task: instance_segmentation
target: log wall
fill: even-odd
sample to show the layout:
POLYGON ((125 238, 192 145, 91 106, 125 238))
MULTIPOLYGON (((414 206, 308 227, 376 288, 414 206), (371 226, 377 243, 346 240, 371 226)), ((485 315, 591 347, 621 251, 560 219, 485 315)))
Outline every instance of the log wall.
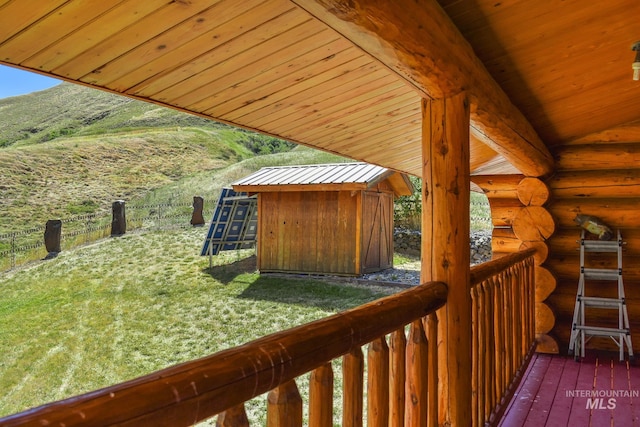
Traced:
MULTIPOLYGON (((614 139, 626 142, 617 142, 609 138, 587 137, 557 149, 555 153, 558 167, 557 173, 545 182, 550 187, 552 201, 548 204, 548 208, 556 223, 556 231, 548 241, 549 255, 545 265, 557 280, 557 287, 548 297, 548 306, 555 315, 556 321, 550 333, 557 340, 561 353, 567 353, 580 267, 579 258, 579 245, 580 229, 573 220, 577 214, 593 215, 601 219, 612 228, 621 230, 623 240, 627 242, 623 254, 623 275, 633 342, 636 352, 640 343, 640 264, 636 261, 640 253, 640 180, 640 143, 629 140, 621 130, 614 139)), ((598 326, 615 326, 618 312, 592 309, 586 317, 598 326)), ((590 254, 588 262, 597 268, 615 268, 617 264, 614 256, 590 254)), ((588 281, 586 290, 610 297, 616 296, 615 284, 608 282, 592 286, 588 281)), ((615 344, 609 338, 593 338, 586 347, 616 350, 615 344)))
POLYGON ((546 266, 549 251, 547 241, 554 234, 556 223, 547 206, 551 197, 549 187, 540 179, 518 175, 494 175, 492 176, 473 176, 472 181, 482 189, 490 203, 493 227, 492 236, 492 248, 493 258, 499 258, 508 254, 531 248, 536 250, 534 257, 536 282, 535 299, 536 313, 535 318, 536 350, 540 352, 559 353, 557 340, 549 334, 556 322, 555 316, 548 304, 548 298, 554 291, 556 287, 555 277, 546 266))
MULTIPOLYGON (((543 182, 519 175, 501 176, 475 176, 471 178, 487 195, 491 207, 493 224, 492 247, 495 258, 529 247, 536 248, 536 334, 538 341, 537 351, 567 353, 580 268, 579 253, 580 227, 573 221, 577 214, 593 215, 600 218, 613 229, 620 229, 626 245, 623 255, 623 273, 632 337, 636 353, 640 342, 640 264, 636 260, 640 254, 640 142, 636 136, 640 126, 627 126, 605 134, 588 136, 555 149, 557 172, 543 182)), ((591 323, 603 326, 615 326, 617 311, 591 309, 587 316, 591 323)), ((617 264, 614 257, 604 255, 596 256, 591 254, 588 258, 588 265, 598 268, 615 268, 617 264)), ((615 288, 606 282, 592 287, 592 295, 615 297, 615 288)), ((616 350, 615 344, 608 338, 593 338, 587 348, 616 350)))

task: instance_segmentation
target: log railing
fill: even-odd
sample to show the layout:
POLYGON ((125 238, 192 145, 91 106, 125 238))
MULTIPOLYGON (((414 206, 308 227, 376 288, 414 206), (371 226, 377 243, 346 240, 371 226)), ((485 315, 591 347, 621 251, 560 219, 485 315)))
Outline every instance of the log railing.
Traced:
POLYGON ((509 400, 514 388, 523 372, 533 351, 535 342, 535 292, 533 248, 503 257, 471 268, 472 322, 472 412, 473 426, 496 425, 509 400))
POLYGON ((434 312, 447 301, 447 286, 439 282, 431 282, 333 316, 259 339, 250 343, 197 360, 172 367, 117 385, 29 410, 0 420, 2 426, 46 425, 67 427, 108 425, 131 426, 151 425, 189 426, 218 414, 217 426, 249 426, 243 403, 268 391, 267 426, 303 426, 302 401, 294 379, 310 371, 309 414, 309 427, 333 426, 333 379, 332 360, 343 356, 343 426, 359 426, 363 424, 365 358, 361 347, 367 344, 367 426, 424 425, 428 417, 430 426, 437 423, 436 325, 434 312))

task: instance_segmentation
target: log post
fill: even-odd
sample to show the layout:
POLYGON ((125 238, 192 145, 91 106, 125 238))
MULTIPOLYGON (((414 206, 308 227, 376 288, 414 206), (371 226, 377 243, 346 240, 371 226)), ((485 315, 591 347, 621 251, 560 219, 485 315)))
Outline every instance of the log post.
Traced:
POLYGON ((384 336, 371 342, 368 347, 367 394, 368 407, 367 416, 367 427, 388 427, 389 423, 389 349, 384 336))
POLYGON ((45 246, 48 253, 47 258, 55 257, 61 250, 61 240, 62 220, 48 220, 45 227, 44 238, 45 246))
POLYGON ((431 313, 426 318, 424 323, 428 344, 428 362, 427 366, 428 376, 428 394, 427 398, 428 402, 428 406, 427 427, 437 427, 438 423, 438 415, 437 411, 438 405, 438 348, 437 335, 438 321, 435 313, 431 313))
POLYGON ((421 320, 412 321, 409 331, 409 337, 407 341, 406 362, 406 374, 405 409, 405 426, 410 427, 427 427, 428 405, 428 345, 423 324, 421 320))
POLYGON ((302 400, 295 382, 296 381, 292 380, 281 385, 268 393, 267 418, 267 427, 302 427, 302 400))
POLYGON ((405 384, 406 372, 406 367, 405 363, 407 339, 403 328, 392 333, 390 337, 390 382, 389 386, 390 408, 390 416, 389 427, 404 427, 405 384))
POLYGON ((119 200, 112 203, 112 217, 111 232, 111 236, 115 236, 124 235, 126 232, 125 200, 119 200))
POLYGON ((364 356, 362 350, 358 347, 343 357, 343 427, 362 427, 363 423, 363 387, 364 365, 364 356))
POLYGON ((240 404, 240 405, 230 408, 224 412, 218 415, 216 422, 216 427, 248 427, 250 426, 247 415, 245 409, 244 404, 240 404))
POLYGON ((421 283, 436 280, 443 281, 449 285, 447 304, 437 312, 438 322, 438 354, 439 424, 461 427, 471 426, 471 319, 469 231, 470 174, 469 169, 469 105, 466 94, 462 93, 446 99, 422 101, 423 127, 422 149, 423 163, 422 176, 423 180, 422 254, 421 283))
POLYGON ((193 199, 193 205, 192 203, 193 208, 192 217, 190 223, 193 226, 201 226, 205 224, 203 213, 204 199, 200 196, 194 196, 193 199))
POLYGON ((327 363, 313 371, 310 377, 309 402, 309 427, 333 427, 333 422, 332 418, 333 412, 333 391, 334 377, 331 363, 327 363))

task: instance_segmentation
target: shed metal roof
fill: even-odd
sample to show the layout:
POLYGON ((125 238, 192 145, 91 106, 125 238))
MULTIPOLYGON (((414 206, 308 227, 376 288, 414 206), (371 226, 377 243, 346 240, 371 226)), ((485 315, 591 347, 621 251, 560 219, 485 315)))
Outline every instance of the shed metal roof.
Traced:
POLYGON ((392 186, 397 195, 406 194, 407 191, 411 192, 411 183, 405 175, 380 166, 358 162, 356 163, 344 163, 266 167, 233 183, 232 186, 243 191, 263 191, 267 190, 284 191, 353 189, 365 189, 397 174, 400 179, 393 179, 392 186), (400 181, 404 182, 405 189, 397 188, 400 181))

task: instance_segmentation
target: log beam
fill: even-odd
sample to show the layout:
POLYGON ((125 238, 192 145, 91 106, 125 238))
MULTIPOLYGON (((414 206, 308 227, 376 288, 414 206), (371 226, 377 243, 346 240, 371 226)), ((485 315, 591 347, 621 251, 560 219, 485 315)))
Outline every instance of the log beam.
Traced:
POLYGON ((438 353, 439 425, 462 426, 471 426, 471 307, 469 265, 469 197, 470 191, 469 168, 469 106, 465 94, 461 93, 451 98, 434 101, 424 100, 422 105, 423 123, 422 154, 423 158, 422 262, 421 281, 441 280, 449 284, 449 295, 446 306, 437 312, 438 320, 438 353))
POLYGON ((531 125, 490 75, 471 47, 436 0, 401 0, 390 2, 367 0, 291 0, 296 4, 335 30, 395 72, 425 97, 433 99, 444 99, 466 90, 470 99, 471 126, 473 135, 505 158, 525 175, 538 177, 551 173, 554 168, 554 159, 531 125))

